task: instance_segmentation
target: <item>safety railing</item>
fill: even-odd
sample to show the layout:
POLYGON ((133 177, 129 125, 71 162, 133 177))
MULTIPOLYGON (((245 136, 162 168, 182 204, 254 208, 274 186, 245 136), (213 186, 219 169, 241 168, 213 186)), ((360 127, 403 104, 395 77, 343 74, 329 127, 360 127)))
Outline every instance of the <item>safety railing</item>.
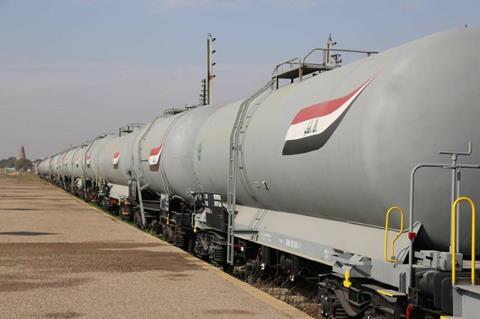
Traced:
POLYGON ((475 286, 475 255, 476 251, 475 247, 476 239, 476 210, 474 202, 469 197, 463 196, 458 198, 453 202, 451 210, 451 263, 452 271, 451 273, 452 285, 454 285, 456 281, 456 254, 457 238, 456 234, 457 230, 457 207, 459 203, 463 202, 467 202, 471 209, 471 284, 475 286))
POLYGON ((384 250, 384 258, 386 262, 392 263, 396 262, 395 253, 395 243, 399 238, 402 234, 404 229, 404 213, 403 209, 397 206, 393 206, 387 210, 386 214, 385 223, 385 227, 384 250), (389 222, 390 214, 394 211, 398 211, 400 214, 400 228, 398 232, 394 238, 391 243, 391 251, 390 256, 388 252, 389 234, 389 222))
POLYGON ((286 61, 279 64, 275 66, 272 72, 272 77, 273 77, 281 73, 286 71, 285 69, 289 70, 297 68, 301 66, 302 64, 301 59, 299 58, 293 58, 291 59, 286 61))
MULTIPOLYGON (((319 51, 323 53, 325 56, 325 53, 334 52, 350 53, 365 54, 368 56, 379 53, 378 51, 360 50, 343 49, 325 48, 314 48, 301 60, 302 64, 306 64, 307 63, 307 59, 314 53, 319 51)), ((326 59, 324 56, 324 63, 326 59)))

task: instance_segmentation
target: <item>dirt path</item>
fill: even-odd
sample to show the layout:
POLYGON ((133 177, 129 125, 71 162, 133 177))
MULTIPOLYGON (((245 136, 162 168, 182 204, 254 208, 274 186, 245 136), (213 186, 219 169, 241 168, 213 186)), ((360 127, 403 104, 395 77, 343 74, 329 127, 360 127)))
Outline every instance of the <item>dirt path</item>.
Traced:
POLYGON ((62 191, 31 176, 21 177, 0 177, 0 318, 294 318, 307 317, 303 313, 223 273, 215 268, 196 259, 186 253, 105 214, 62 191))

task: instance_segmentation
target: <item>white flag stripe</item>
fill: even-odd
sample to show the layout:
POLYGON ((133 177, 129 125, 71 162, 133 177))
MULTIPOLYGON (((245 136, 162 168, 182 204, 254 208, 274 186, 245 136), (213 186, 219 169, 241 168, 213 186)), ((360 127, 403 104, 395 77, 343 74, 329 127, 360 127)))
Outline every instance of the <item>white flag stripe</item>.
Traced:
POLYGON ((291 125, 287 132, 285 140, 295 140, 314 135, 319 134, 326 130, 345 110, 348 106, 348 104, 345 104, 339 108, 335 111, 325 116, 314 118, 295 124, 291 125), (311 129, 313 129, 313 126, 318 119, 316 127, 316 132, 311 132, 306 134, 305 132, 310 122, 312 125, 311 129))
POLYGON ((150 166, 153 166, 158 164, 161 152, 159 152, 155 155, 150 155, 148 162, 150 166))

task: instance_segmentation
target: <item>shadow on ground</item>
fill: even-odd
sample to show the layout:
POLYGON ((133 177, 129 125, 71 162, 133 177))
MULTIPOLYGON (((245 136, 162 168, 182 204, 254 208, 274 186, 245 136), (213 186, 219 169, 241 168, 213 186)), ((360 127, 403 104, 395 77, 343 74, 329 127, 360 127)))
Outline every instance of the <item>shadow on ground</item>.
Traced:
POLYGON ((21 291, 39 288, 48 288, 71 287, 95 280, 86 273, 99 272, 128 272, 165 271, 174 279, 180 280, 190 276, 182 272, 201 269, 200 265, 175 252, 153 250, 166 244, 159 243, 145 243, 141 244, 118 242, 87 242, 71 243, 55 242, 47 243, 0 243, 0 256, 2 268, 6 270, 0 278, 0 292, 21 291), (72 278, 72 274, 77 276, 72 278))

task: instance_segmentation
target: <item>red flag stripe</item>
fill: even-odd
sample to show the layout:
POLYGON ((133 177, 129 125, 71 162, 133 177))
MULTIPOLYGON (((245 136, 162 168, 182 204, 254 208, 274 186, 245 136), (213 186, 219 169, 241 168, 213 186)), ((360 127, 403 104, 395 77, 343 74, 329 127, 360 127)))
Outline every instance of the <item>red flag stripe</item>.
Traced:
POLYGON ((327 115, 333 112, 340 107, 349 99, 359 91, 364 85, 367 81, 359 87, 349 94, 342 97, 322 102, 306 107, 299 111, 292 121, 291 125, 295 124, 315 118, 327 115))
POLYGON ((154 156, 157 155, 161 152, 163 145, 162 143, 161 145, 155 148, 152 148, 150 152, 150 156, 154 156))

